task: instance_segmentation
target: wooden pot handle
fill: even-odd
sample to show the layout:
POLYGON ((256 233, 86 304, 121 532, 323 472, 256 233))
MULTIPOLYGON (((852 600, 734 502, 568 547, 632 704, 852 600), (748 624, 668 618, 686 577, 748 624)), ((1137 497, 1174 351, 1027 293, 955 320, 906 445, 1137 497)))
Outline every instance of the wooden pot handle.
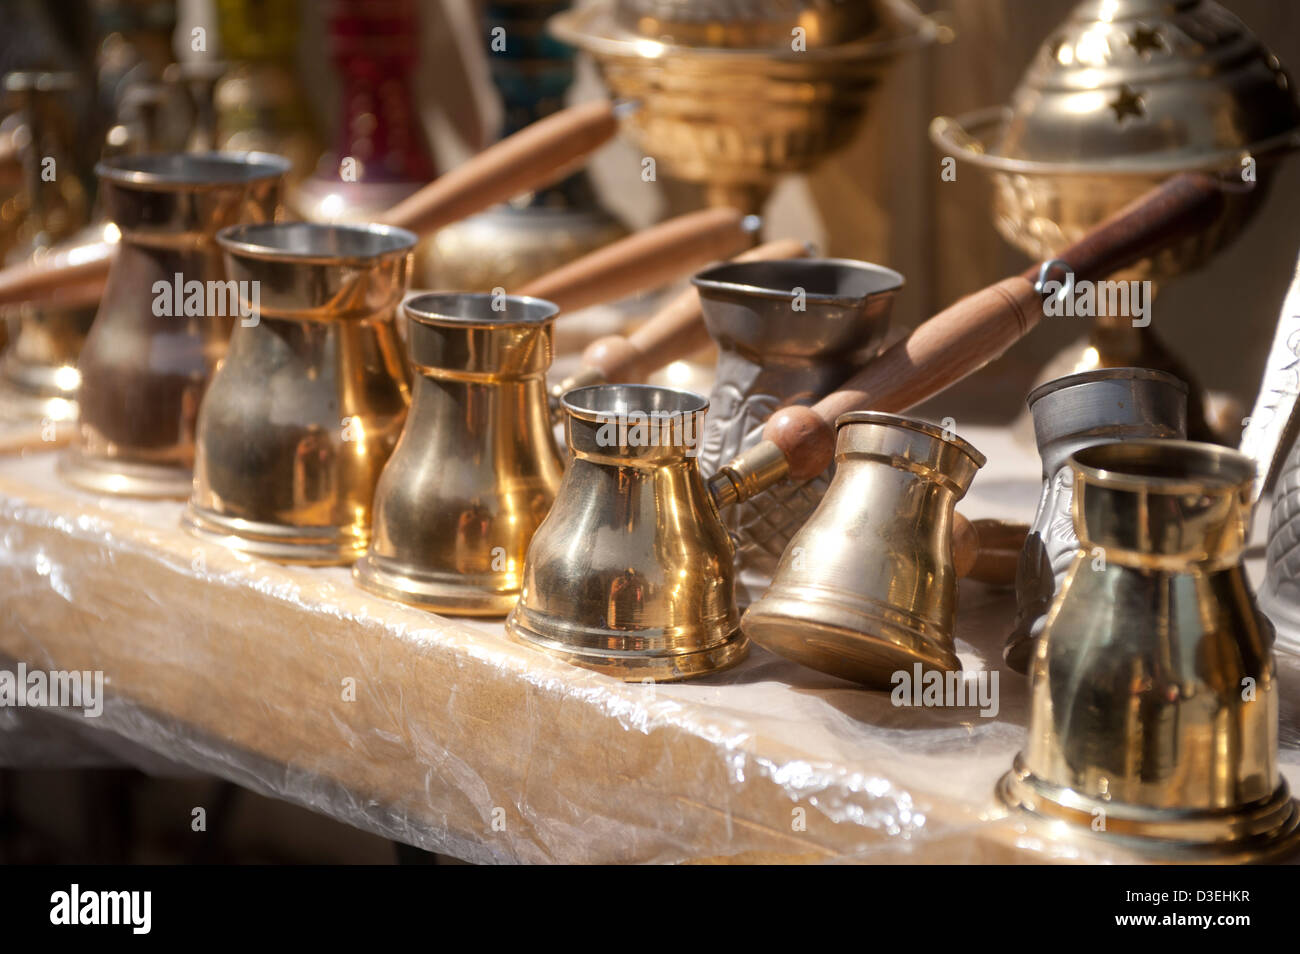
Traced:
POLYGON ((970 520, 956 512, 952 535, 954 567, 960 578, 971 578, 990 585, 1006 586, 1014 584, 1021 550, 1030 529, 1028 525, 991 519, 970 520))
MULTIPOLYGON (((638 381, 675 360, 680 360, 707 346, 711 340, 705 327, 698 291, 692 286, 684 290, 668 304, 627 336, 608 335, 593 342, 583 351, 581 369, 560 387, 566 390, 579 382, 585 383, 638 381)), ((734 257, 736 261, 751 261, 806 257, 812 250, 808 243, 793 239, 781 239, 761 245, 734 257)))
POLYGON ((599 303, 616 300, 643 290, 661 286, 718 259, 724 259, 751 245, 758 222, 732 209, 716 208, 685 214, 657 224, 602 247, 527 283, 516 293, 549 300, 560 306, 562 312, 573 311, 599 303))
MULTIPOLYGON (((590 153, 613 137, 618 129, 618 109, 609 100, 576 105, 552 114, 499 141, 427 185, 376 219, 380 223, 403 227, 423 235, 524 192, 560 178, 577 168, 590 153)), ((48 301, 94 303, 102 294, 115 246, 104 243, 60 253, 58 249, 38 262, 23 263, 0 271, 0 305, 32 301, 48 301)))
MULTIPOLYGON (((837 391, 813 407, 793 406, 776 411, 765 427, 763 437, 782 451, 791 480, 803 481, 822 473, 834 458, 834 422, 842 413, 866 409, 899 413, 943 391, 1001 355, 1039 322, 1043 315, 1042 297, 1034 288, 1037 266, 1020 275, 1003 280, 951 305, 879 355, 837 391)), ((1070 264, 1077 280, 1094 280, 1127 266, 1217 219, 1224 200, 1221 190, 1212 178, 1199 174, 1179 174, 1116 213, 1056 257, 1070 264)))
POLYGON ((580 167, 591 153, 615 136, 619 123, 614 102, 598 101, 565 108, 531 124, 481 151, 475 156, 442 175, 380 216, 377 221, 426 234, 527 191, 561 178, 580 167))

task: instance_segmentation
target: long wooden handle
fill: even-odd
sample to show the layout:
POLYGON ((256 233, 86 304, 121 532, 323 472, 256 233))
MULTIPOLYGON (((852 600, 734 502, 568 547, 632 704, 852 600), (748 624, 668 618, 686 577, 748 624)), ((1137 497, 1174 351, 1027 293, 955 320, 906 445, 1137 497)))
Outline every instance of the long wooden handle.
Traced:
POLYGON ((382 215, 378 221, 425 234, 495 204, 559 178, 576 169, 592 152, 615 136, 619 125, 615 105, 607 100, 572 106, 539 120, 491 146, 463 164, 447 172, 382 215))
POLYGON ((573 311, 598 303, 615 300, 646 289, 657 287, 719 259, 724 259, 749 246, 753 240, 755 221, 734 210, 719 208, 685 214, 640 231, 599 249, 524 285, 516 293, 545 299, 558 304, 562 311, 573 311))
MULTIPOLYGON (((843 413, 863 409, 898 413, 936 395, 998 357, 1036 325, 1044 314, 1041 297, 1034 287, 1037 267, 1021 275, 1003 280, 961 300, 920 325, 911 334, 882 353, 838 390, 811 408, 796 405, 776 411, 765 427, 763 436, 783 452, 792 480, 807 480, 824 471, 834 457, 834 420, 843 413)), ((1177 239, 1214 221, 1222 208, 1223 194, 1213 180, 1197 173, 1176 176, 1118 212, 1057 257, 1070 264, 1076 278, 1094 279, 1133 263, 1177 239)))
POLYGON ((116 250, 116 243, 101 241, 87 244, 52 249, 30 260, 0 270, 0 306, 35 300, 66 307, 82 307, 96 304, 102 295, 111 261, 116 250))
MULTIPOLYGON (((707 346, 710 338, 704 324, 698 290, 692 287, 684 290, 668 304, 627 336, 609 335, 592 342, 582 353, 582 367, 574 378, 590 376, 595 380, 612 383, 642 380, 652 372, 672 362, 686 357, 707 346)), ((804 257, 812 253, 810 244, 794 239, 782 239, 761 245, 735 257, 737 261, 769 260, 804 257)))
POLYGON ((971 521, 958 512, 954 519, 952 539, 954 566, 959 577, 974 579, 991 585, 1006 586, 1014 583, 1020 554, 1029 531, 1028 525, 989 519, 971 521))

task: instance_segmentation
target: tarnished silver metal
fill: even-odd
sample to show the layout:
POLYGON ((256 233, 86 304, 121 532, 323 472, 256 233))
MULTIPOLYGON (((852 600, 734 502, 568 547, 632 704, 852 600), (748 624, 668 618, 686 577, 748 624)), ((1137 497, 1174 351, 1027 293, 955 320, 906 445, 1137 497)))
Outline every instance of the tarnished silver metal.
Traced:
POLYGON ((1300 654, 1300 439, 1296 436, 1300 428, 1300 289, 1300 263, 1281 310, 1256 403, 1242 435, 1240 450, 1256 461, 1258 483, 1273 482, 1272 506, 1269 520, 1265 578, 1259 592, 1260 606, 1276 627, 1278 648, 1300 654))
MULTIPOLYGON (((879 350, 886 333, 894 298, 904 278, 893 270, 861 262, 836 259, 789 259, 785 260, 725 263, 700 272, 692 279, 699 293, 706 327, 720 348, 715 381, 710 397, 710 412, 699 457, 702 471, 710 473, 759 441, 763 425, 775 409, 792 404, 812 405, 833 390, 879 350)), ((725 514, 726 525, 737 541, 738 595, 744 605, 765 588, 791 537, 817 505, 831 480, 828 472, 804 483, 778 485, 725 514)))
POLYGON ((572 663, 630 681, 682 679, 714 672, 739 662, 746 650, 734 598, 733 548, 700 474, 695 454, 708 402, 702 396, 668 388, 621 384, 579 388, 565 394, 566 438, 572 457, 553 506, 527 548, 521 597, 505 626, 512 637, 572 663))
POLYGON ((1278 687, 1271 628, 1256 607, 1241 561, 1251 520, 1254 462, 1240 453, 1215 445, 1169 440, 1139 440, 1088 446, 1069 458, 1074 474, 1074 526, 1081 543, 1033 655, 1030 726, 1025 747, 997 789, 1003 801, 1030 821, 1045 821, 1044 837, 1100 839, 1161 861, 1267 861, 1294 851, 1300 841, 1300 813, 1278 766, 1278 687))
POLYGON ((373 536, 368 552, 353 568, 358 583, 372 592, 437 612, 505 616, 519 598, 527 546, 552 505, 565 468, 551 426, 544 378, 552 360, 552 328, 559 307, 541 299, 490 294, 421 294, 405 302, 408 349, 416 373, 411 409, 400 441, 375 490, 373 536))
POLYGON ((417 236, 397 227, 281 223, 233 226, 218 233, 229 276, 253 314, 236 322, 227 355, 212 380, 198 417, 193 488, 184 523, 192 531, 235 549, 283 562, 311 564, 349 564, 360 556, 369 542, 371 506, 378 478, 399 437, 409 401, 409 375, 393 317, 405 290, 417 236))
POLYGON ((1033 649, 1055 596, 1079 546, 1072 519, 1073 476, 1067 462, 1071 454, 1089 445, 1144 438, 1185 439, 1187 422, 1187 385, 1171 375, 1150 369, 1116 368, 1081 372, 1046 383, 1030 393, 1027 402, 1034 423, 1036 440, 1042 464, 1043 485, 1037 510, 1019 560, 1016 579, 1017 617, 1003 653, 1010 668, 1026 674, 1033 649))
POLYGON ((920 665, 927 671, 961 670, 952 639, 958 577, 952 559, 954 509, 986 459, 973 446, 929 423, 887 414, 855 411, 837 418, 836 474, 819 506, 790 542, 768 591, 746 611, 741 624, 746 635, 758 644, 805 665, 851 679, 875 689, 890 689, 893 673, 920 665))

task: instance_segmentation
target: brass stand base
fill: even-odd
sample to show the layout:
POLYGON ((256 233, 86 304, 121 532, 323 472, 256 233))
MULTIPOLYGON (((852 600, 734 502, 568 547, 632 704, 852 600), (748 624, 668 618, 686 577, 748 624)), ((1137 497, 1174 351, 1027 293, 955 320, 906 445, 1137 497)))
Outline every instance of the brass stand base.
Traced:
POLYGON ((367 552, 353 565, 353 577, 360 587, 379 596, 432 612, 454 615, 490 617, 505 617, 518 601, 519 589, 505 590, 493 589, 492 584, 500 579, 496 576, 479 574, 459 576, 447 574, 416 571, 406 567, 396 566, 367 552))
POLYGON ((62 478, 77 488, 100 494, 162 499, 187 499, 192 489, 192 474, 189 470, 171 466, 134 464, 118 460, 87 457, 76 448, 71 448, 59 461, 58 470, 62 478))
POLYGON ((770 651, 814 669, 860 683, 870 688, 888 691, 894 687, 893 674, 902 670, 910 674, 918 662, 924 671, 961 671, 962 665, 946 638, 920 619, 870 600, 846 598, 844 592, 819 590, 805 594, 806 588, 776 586, 744 613, 741 627, 749 638, 770 651))
MULTIPOLYGON (((610 631, 601 648, 580 645, 563 635, 547 636, 524 624, 517 608, 506 621, 506 631, 513 640, 561 659, 573 665, 615 677, 627 682, 669 682, 705 676, 730 668, 744 659, 748 651, 748 642, 738 629, 726 635, 721 643, 703 649, 670 651, 650 650, 634 645, 645 640, 610 631)), ((584 634, 584 640, 590 640, 590 634, 584 634)))
POLYGON ((1014 769, 1002 777, 996 791, 1004 805, 1053 827, 1045 837, 1055 841, 1062 838, 1103 839, 1146 860, 1174 863, 1256 863, 1282 860, 1300 848, 1300 804, 1291 798, 1284 780, 1270 797, 1246 805, 1221 811, 1160 809, 1103 801, 1046 782, 1025 771, 1018 757, 1014 769), (1103 820, 1105 830, 1093 830, 1103 820))
POLYGON ((182 525, 196 536, 214 541, 230 549, 280 563, 313 566, 350 565, 366 552, 368 538, 354 529, 333 527, 297 527, 252 521, 220 515, 189 505, 182 518, 182 525))

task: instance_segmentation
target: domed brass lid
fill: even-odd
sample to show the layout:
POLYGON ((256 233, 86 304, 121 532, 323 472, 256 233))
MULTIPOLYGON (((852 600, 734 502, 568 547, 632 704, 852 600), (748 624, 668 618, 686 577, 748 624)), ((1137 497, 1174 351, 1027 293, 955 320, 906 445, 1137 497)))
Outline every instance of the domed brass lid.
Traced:
POLYGON ((956 127, 968 158, 1001 171, 1045 174, 1100 172, 1158 173, 1237 166, 1244 155, 1261 156, 1300 144, 1300 110, 1292 81, 1281 65, 1239 18, 1211 0, 1085 0, 1048 36, 1011 97, 1009 108, 936 123, 931 134, 944 145, 950 144, 956 127))

